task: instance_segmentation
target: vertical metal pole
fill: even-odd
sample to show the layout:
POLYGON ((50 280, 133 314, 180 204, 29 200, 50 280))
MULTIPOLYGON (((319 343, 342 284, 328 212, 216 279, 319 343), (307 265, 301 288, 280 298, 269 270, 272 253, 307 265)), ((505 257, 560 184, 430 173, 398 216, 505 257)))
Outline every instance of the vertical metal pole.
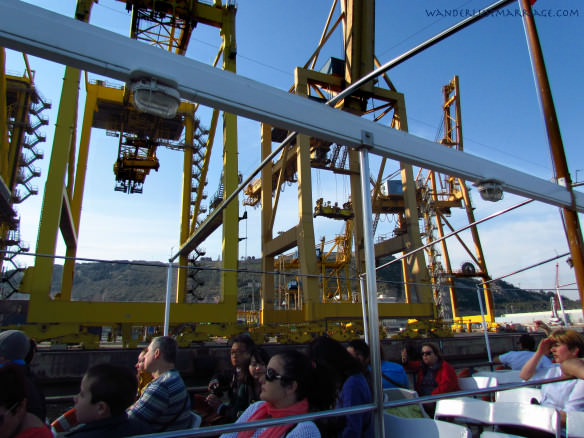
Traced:
MULTIPOLYGON (((362 147, 359 152, 360 164, 361 186, 363 218, 367 294, 369 341, 371 360, 373 395, 373 402, 378 406, 374 413, 374 437, 384 437, 384 418, 380 355, 380 344, 378 326, 379 324, 377 298, 376 277, 373 237, 371 197, 369 188, 370 173, 367 147, 362 147)), ((372 141, 370 133, 363 132, 363 143, 368 145, 372 141)))
POLYGON ((365 341, 369 346, 369 337, 368 326, 367 315, 368 315, 367 311, 366 288, 365 281, 365 277, 361 274, 359 278, 360 283, 361 299, 362 305, 363 325, 365 337, 365 341))
POLYGON ((172 291, 172 262, 169 262, 168 266, 167 275, 167 281, 166 296, 165 305, 164 324, 163 335, 168 337, 169 331, 169 325, 170 303, 170 299, 172 291))
POLYGON ((481 286, 477 285, 476 289, 477 293, 477 297, 479 302, 480 310, 482 318, 482 326, 484 334, 486 347, 488 356, 488 360, 490 364, 491 370, 493 370, 492 354, 491 351, 489 340, 487 327, 484 308, 481 293, 481 286))
MULTIPOLYGON (((568 168, 556 112, 546 70, 542 51, 531 7, 530 0, 519 0, 519 4, 523 13, 523 22, 533 69, 534 77, 538 94, 542 108, 557 183, 567 188, 572 195, 572 183, 568 168)), ((584 244, 578 215, 575 209, 564 208, 562 209, 566 235, 570 251, 578 289, 581 302, 584 306, 584 244)))
POLYGON ((559 276, 559 265, 560 264, 556 263, 556 293, 557 297, 560 307, 562 313, 562 317, 564 324, 565 328, 569 326, 568 321, 560 291, 559 276))

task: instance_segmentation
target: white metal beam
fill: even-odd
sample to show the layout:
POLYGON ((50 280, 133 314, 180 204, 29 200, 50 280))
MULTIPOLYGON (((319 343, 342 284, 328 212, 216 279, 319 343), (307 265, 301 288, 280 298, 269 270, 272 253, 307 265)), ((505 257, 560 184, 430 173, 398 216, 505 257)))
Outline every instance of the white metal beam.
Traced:
MULTIPOLYGON (((373 153, 458 177, 474 182, 489 179, 500 180, 505 191, 562 207, 572 207, 572 201, 569 191, 560 185, 470 154, 446 148, 431 141, 402 132, 260 83, 145 44, 97 27, 15 0, 0 0, 0 45, 37 56, 123 81, 127 81, 133 71, 147 71, 153 75, 175 81, 183 98, 287 129, 352 147, 359 147, 366 136, 373 153)), ((584 193, 574 192, 574 208, 584 213, 584 193)))

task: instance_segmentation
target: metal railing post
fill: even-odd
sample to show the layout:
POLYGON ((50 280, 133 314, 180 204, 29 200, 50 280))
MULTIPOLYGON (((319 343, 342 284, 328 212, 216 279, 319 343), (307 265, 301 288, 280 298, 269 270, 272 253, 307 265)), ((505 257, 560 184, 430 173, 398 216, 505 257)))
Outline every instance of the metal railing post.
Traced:
POLYGON ((169 332, 169 328, 170 306, 170 299, 172 291, 172 269, 173 265, 172 262, 168 262, 167 279, 166 295, 165 304, 164 324, 163 335, 168 337, 169 332))
POLYGON ((373 239, 372 214, 371 197, 369 188, 370 174, 367 145, 372 144, 372 135, 368 132, 362 132, 362 146, 359 152, 363 219, 363 227, 366 273, 368 322, 369 341, 371 361, 373 396, 373 402, 376 406, 373 416, 374 436, 379 437, 384 436, 384 422, 383 397, 381 376, 379 324, 377 298, 376 275, 373 239))

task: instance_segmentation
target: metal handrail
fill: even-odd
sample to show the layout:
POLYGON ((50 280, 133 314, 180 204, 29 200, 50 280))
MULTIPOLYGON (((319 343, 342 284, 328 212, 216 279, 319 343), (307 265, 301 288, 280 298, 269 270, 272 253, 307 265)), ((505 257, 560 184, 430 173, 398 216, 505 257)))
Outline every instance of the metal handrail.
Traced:
MULTIPOLYGON (((236 432, 288 424, 292 424, 324 418, 369 412, 373 411, 378 407, 372 403, 368 404, 298 415, 275 419, 262 420, 242 423, 205 427, 198 429, 189 429, 141 435, 136 436, 143 438, 169 438, 214 436, 229 432, 236 432)), ((541 379, 525 382, 505 384, 482 389, 469 390, 426 396, 410 399, 391 401, 383 403, 383 409, 409 405, 414 404, 435 402, 442 399, 446 399, 473 396, 530 386, 538 386, 544 384, 553 383, 573 379, 564 377, 557 377, 548 379, 541 379)))

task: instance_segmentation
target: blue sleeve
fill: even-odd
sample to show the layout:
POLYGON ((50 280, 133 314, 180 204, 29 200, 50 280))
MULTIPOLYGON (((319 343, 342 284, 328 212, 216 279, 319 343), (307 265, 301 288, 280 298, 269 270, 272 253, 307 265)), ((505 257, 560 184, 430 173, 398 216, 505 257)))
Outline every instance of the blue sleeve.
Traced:
POLYGON ((399 373, 398 371, 396 382, 403 386, 405 388, 409 388, 409 379, 404 369, 402 367, 402 369, 399 373))
MULTIPOLYGON (((343 385, 340 397, 340 403, 341 407, 347 407, 371 403, 371 395, 368 386, 364 377, 358 375, 349 377, 343 385)), ((370 413, 346 415, 346 425, 340 436, 343 438, 352 438, 362 436, 364 428, 364 422, 371 421, 370 413)))

